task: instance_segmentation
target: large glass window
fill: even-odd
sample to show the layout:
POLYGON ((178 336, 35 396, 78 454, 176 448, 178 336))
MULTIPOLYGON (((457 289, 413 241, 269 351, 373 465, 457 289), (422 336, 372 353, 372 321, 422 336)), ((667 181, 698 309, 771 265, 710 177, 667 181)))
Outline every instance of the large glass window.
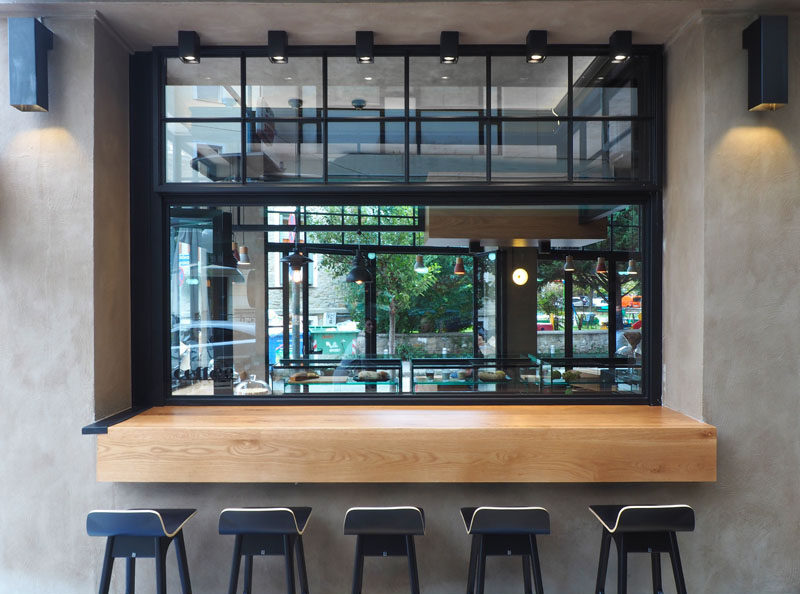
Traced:
POLYGON ((454 64, 441 64, 437 55, 376 56, 373 64, 359 64, 352 56, 291 56, 287 64, 273 64, 263 57, 248 56, 245 50, 243 57, 203 57, 198 65, 184 64, 174 58, 166 59, 161 120, 163 149, 162 178, 167 183, 216 183, 238 184, 391 182, 395 183, 581 181, 597 183, 651 181, 654 118, 652 66, 657 58, 643 54, 616 65, 606 55, 553 55, 541 64, 528 64, 522 55, 464 55, 454 64))
POLYGON ((647 315, 642 279, 640 206, 627 204, 602 205, 464 206, 172 206, 169 211, 170 373, 172 397, 334 397, 338 395, 447 398, 474 392, 489 398, 516 395, 532 398, 629 398, 642 396, 643 328, 647 315))

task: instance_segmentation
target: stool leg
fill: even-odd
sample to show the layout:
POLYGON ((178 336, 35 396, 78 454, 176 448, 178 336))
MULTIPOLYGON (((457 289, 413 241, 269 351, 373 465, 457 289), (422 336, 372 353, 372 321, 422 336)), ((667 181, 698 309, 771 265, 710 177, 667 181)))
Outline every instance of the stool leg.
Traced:
POLYGON ((167 594, 166 567, 166 557, 169 540, 163 537, 158 537, 155 539, 156 553, 155 557, 156 575, 156 594, 167 594))
POLYGON ((283 540, 285 555, 286 576, 287 582, 287 594, 296 594, 294 568, 294 551, 293 546, 294 544, 293 537, 289 535, 284 535, 283 540))
POLYGON ((660 554, 656 552, 652 552, 651 555, 652 575, 653 585, 653 594, 663 594, 663 591, 661 575, 661 563, 660 554))
POLYGON ((114 536, 107 537, 102 569, 99 590, 99 594, 108 594, 110 586, 111 575, 114 561, 113 554, 114 536))
POLYGON ((252 579, 253 557, 250 555, 245 555, 244 557, 245 561, 244 566, 244 574, 243 578, 244 582, 244 594, 252 594, 252 579))
POLYGON ((477 588, 476 590, 477 594, 484 594, 485 582, 486 549, 485 536, 480 536, 480 543, 478 559, 478 569, 476 578, 477 582, 477 588))
POLYGON ((541 571, 538 553, 538 549, 535 535, 529 535, 529 539, 531 552, 532 569, 536 594, 543 594, 543 587, 541 571))
POLYGON ((687 594, 687 591, 682 568, 676 533, 674 532, 669 532, 670 552, 670 558, 672 563, 673 571, 676 587, 678 594, 687 594))
POLYGON ((135 562, 137 560, 133 557, 127 557, 126 560, 126 588, 125 590, 126 594, 134 594, 135 588, 135 562))
POLYGON ((229 585, 228 594, 236 594, 238 583, 240 565, 241 561, 242 537, 241 535, 236 535, 235 538, 229 585))
POLYGON ((363 572, 363 565, 364 561, 363 552, 363 544, 361 535, 356 535, 356 543, 354 565, 353 581, 352 594, 361 594, 362 590, 363 572))
POLYGON ((600 554, 598 567, 598 571, 596 585, 596 594, 604 594, 605 590, 607 571, 610 550, 611 538, 611 534, 604 529, 603 529, 600 554))
POLYGON ((183 594, 192 594, 185 544, 182 530, 180 530, 175 539, 175 546, 178 568, 182 591, 183 594))
POLYGON ((473 535, 472 540, 470 558, 468 573, 467 594, 474 594, 475 584, 475 578, 480 539, 479 535, 473 535))
POLYGON ((527 554, 522 555, 523 572, 524 586, 524 590, 525 594, 533 594, 531 576, 531 555, 527 554))
POLYGON ((298 535, 295 540, 296 546, 296 560, 300 586, 301 594, 309 594, 309 589, 304 554, 304 550, 302 536, 298 535))
POLYGON ((414 536, 412 535, 405 536, 406 544, 410 578, 411 594, 419 594, 420 591, 417 562, 415 549, 414 536))
POLYGON ((617 594, 627 594, 627 552, 625 547, 624 536, 623 534, 619 534, 616 538, 618 561, 618 581, 617 594))

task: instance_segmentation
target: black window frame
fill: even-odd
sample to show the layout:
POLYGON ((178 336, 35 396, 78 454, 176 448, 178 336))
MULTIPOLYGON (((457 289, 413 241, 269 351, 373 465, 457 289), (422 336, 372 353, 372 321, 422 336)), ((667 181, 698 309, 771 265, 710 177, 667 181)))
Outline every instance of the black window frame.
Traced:
MULTIPOLYGON (((401 182, 313 183, 161 183, 164 162, 163 119, 166 58, 177 57, 177 47, 162 47, 132 55, 130 64, 131 196, 132 370, 133 407, 173 404, 409 404, 661 404, 661 339, 662 183, 664 167, 664 96, 663 47, 659 45, 636 45, 633 54, 649 58, 651 85, 645 90, 653 112, 642 119, 651 120, 648 181, 550 180, 526 182, 486 181, 418 183, 401 182), (640 205, 642 279, 644 284, 643 341, 646 357, 642 372, 642 395, 589 397, 562 396, 450 397, 396 395, 380 396, 338 395, 298 398, 170 397, 168 272, 166 262, 170 205, 248 206, 309 204, 328 205, 485 205, 489 196, 493 205, 557 204, 618 205, 640 205)), ((524 60, 525 45, 461 45, 460 54, 467 56, 517 56, 524 60)), ((291 46, 288 58, 304 56, 354 57, 355 46, 291 46)), ((264 46, 202 47, 201 57, 268 57, 264 46)), ((439 56, 439 45, 375 46, 377 56, 410 56, 439 56)), ((609 54, 607 45, 558 45, 548 47, 550 55, 597 56, 609 54)), ((569 122, 581 120, 637 120, 637 116, 573 118, 569 122)), ((492 115, 489 102, 483 119, 489 123, 503 120, 492 115)), ((572 133, 570 129, 568 168, 573 170, 572 133)), ((490 63, 487 59, 487 94, 491 93, 490 63)), ((408 71, 406 67, 406 92, 408 88, 408 71)), ((327 170, 327 154, 322 161, 327 170)))

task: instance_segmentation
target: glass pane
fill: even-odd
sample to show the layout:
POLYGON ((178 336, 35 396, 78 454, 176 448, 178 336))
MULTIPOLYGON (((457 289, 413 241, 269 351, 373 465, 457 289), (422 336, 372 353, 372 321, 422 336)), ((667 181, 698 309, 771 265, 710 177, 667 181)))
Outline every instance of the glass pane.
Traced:
POLYGON ((508 117, 547 117, 568 115, 568 58, 561 56, 550 56, 541 64, 528 64, 523 57, 495 57, 491 58, 492 84, 492 114, 508 117))
POLYGON ((640 179, 640 172, 647 170, 639 167, 640 157, 640 147, 645 145, 644 133, 647 127, 637 122, 623 121, 575 121, 573 127, 574 175, 576 179, 585 178, 617 180, 627 180, 640 179))
POLYGON ((165 90, 165 117, 186 118, 224 118, 241 116, 241 106, 240 99, 241 93, 240 62, 239 58, 203 58, 199 64, 184 64, 178 59, 167 59, 167 78, 165 90))
POLYGON ((610 227, 612 235, 613 246, 615 250, 623 250, 638 251, 640 243, 639 210, 639 206, 627 206, 614 213, 610 227))
POLYGON ((405 169, 404 159, 405 147, 404 134, 405 126, 404 122, 373 122, 352 121, 348 122, 332 122, 328 124, 328 154, 329 166, 328 173, 330 181, 352 181, 403 178, 405 169))
POLYGON ((572 304, 571 311, 573 326, 573 352, 575 357, 585 356, 608 357, 608 307, 607 303, 608 295, 608 273, 596 273, 597 263, 596 259, 588 260, 579 260, 575 259, 575 270, 572 274, 572 304))
POLYGON ((573 112, 575 116, 593 117, 598 116, 622 116, 649 115, 650 111, 643 102, 645 98, 639 94, 639 88, 646 88, 648 83, 644 78, 648 70, 648 60, 643 57, 633 57, 622 63, 616 64, 607 56, 588 57, 576 55, 573 59, 573 112))
POLYGON ((484 115, 486 100, 486 59, 482 57, 461 57, 456 64, 441 64, 438 57, 411 57, 410 62, 410 111, 413 116, 418 109, 421 115, 484 115), (426 113, 426 110, 434 110, 439 113, 426 113), (461 113, 468 109, 470 113, 461 113))
POLYGON ((565 353, 564 334, 564 316, 565 312, 564 301, 564 279, 563 260, 545 260, 540 258, 537 265, 537 284, 538 288, 537 301, 537 349, 540 356, 556 356, 563 357, 565 353))
POLYGON ((193 123, 167 123, 165 129, 165 178, 168 183, 230 182, 240 181, 241 135, 241 127, 240 123, 220 122, 195 122, 193 123))
POLYGON ((374 64, 358 64, 354 58, 334 57, 328 59, 328 116, 332 117, 373 115, 383 117, 403 117, 405 113, 404 100, 404 59, 400 57, 376 57, 374 64))
POLYGON ((427 121, 410 124, 410 171, 411 181, 432 181, 486 180, 486 169, 485 143, 482 123, 476 122, 427 121))
POLYGON ((248 122, 246 127, 247 143, 247 180, 255 181, 319 182, 323 174, 321 132, 321 124, 299 120, 290 121, 266 121, 248 122))
POLYGON ((497 345, 498 329, 497 322, 498 300, 497 265, 497 255, 495 251, 484 256, 475 259, 475 264, 478 268, 478 284, 476 288, 477 310, 477 342, 478 352, 485 357, 497 357, 497 345))
POLYGON ((523 122, 507 121, 492 125, 492 157, 491 161, 492 177, 493 181, 540 178, 567 178, 567 123, 555 121, 523 122))
POLYGON ((617 263, 617 277, 619 285, 618 292, 616 338, 617 356, 635 358, 641 362, 643 344, 641 342, 642 337, 643 299, 641 262, 637 260, 623 261, 617 263))
POLYGON ((272 64, 267 58, 248 58, 246 62, 247 85, 246 90, 246 103, 249 116, 268 118, 301 117, 315 117, 319 115, 318 110, 322 109, 322 59, 318 57, 310 58, 292 58, 285 64, 272 64))

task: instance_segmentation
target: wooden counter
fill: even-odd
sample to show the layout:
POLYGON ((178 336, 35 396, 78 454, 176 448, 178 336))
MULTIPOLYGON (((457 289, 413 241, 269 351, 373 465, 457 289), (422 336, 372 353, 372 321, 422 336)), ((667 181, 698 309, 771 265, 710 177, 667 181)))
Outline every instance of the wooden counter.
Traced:
POLYGON ((142 482, 303 482, 315 483, 394 482, 691 482, 716 480, 716 428, 663 407, 635 406, 284 406, 170 406, 153 408, 109 428, 107 434, 98 435, 97 477, 99 481, 142 482))

